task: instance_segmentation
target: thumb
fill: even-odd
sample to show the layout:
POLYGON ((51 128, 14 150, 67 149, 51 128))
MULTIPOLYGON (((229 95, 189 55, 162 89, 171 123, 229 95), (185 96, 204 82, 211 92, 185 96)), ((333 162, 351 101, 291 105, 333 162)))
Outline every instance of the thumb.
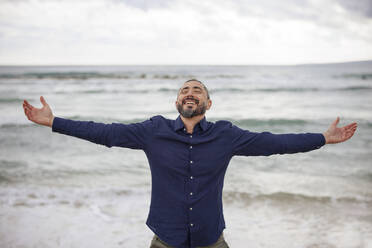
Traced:
POLYGON ((40 100, 43 106, 47 106, 47 104, 44 98, 42 97, 44 96, 40 96, 40 100))
POLYGON ((335 118, 337 119, 332 123, 333 124, 331 125, 336 127, 338 124, 340 120, 340 117, 335 118))

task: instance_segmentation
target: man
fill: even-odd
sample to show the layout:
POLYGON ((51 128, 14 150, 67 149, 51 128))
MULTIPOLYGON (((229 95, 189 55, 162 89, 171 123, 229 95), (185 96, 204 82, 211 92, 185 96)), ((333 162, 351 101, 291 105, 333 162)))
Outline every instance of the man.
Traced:
POLYGON ((53 131, 80 138, 109 147, 117 146, 144 150, 149 162, 152 178, 152 189, 150 210, 146 224, 155 233, 150 248, 182 247, 228 247, 223 237, 223 230, 225 226, 222 203, 222 192, 225 172, 231 158, 235 155, 253 156, 305 152, 317 149, 326 144, 343 142, 352 137, 357 127, 356 122, 341 128, 337 127, 339 117, 332 123, 327 131, 323 133, 289 134, 272 134, 268 132, 256 133, 241 129, 226 121, 208 122, 205 117, 205 112, 211 108, 212 103, 207 88, 200 81, 193 79, 185 82, 179 91, 175 104, 180 116, 175 120, 170 120, 160 116, 155 116, 143 122, 125 125, 117 123, 106 124, 89 121, 74 121, 53 116, 51 109, 42 96, 39 98, 43 106, 40 110, 32 106, 25 99, 23 106, 27 118, 35 123, 51 127, 53 131))

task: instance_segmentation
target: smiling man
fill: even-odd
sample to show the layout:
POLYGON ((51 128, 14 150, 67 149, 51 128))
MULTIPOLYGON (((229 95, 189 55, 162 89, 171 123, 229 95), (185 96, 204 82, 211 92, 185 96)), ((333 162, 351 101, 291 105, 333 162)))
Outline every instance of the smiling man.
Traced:
POLYGON ((192 78, 191 80, 185 82, 183 86, 179 89, 176 103, 176 107, 179 113, 180 113, 180 117, 185 125, 187 132, 192 133, 194 125, 204 118, 205 112, 211 108, 212 102, 210 99, 209 93, 205 85, 201 82, 192 78))
POLYGON ((228 246, 224 239, 223 234, 225 223, 223 214, 222 197, 224 178, 229 162, 233 156, 268 156, 274 154, 285 154, 311 151, 319 148, 326 144, 343 142, 352 137, 357 127, 356 122, 340 128, 338 128, 338 117, 325 133, 275 134, 267 132, 257 133, 241 129, 227 121, 208 122, 205 117, 206 111, 210 109, 212 104, 208 91, 204 84, 194 79, 185 82, 179 90, 175 104, 180 116, 175 120, 167 119, 161 116, 155 116, 143 122, 130 124, 113 123, 109 124, 97 123, 90 121, 75 121, 54 116, 44 98, 40 97, 43 107, 39 109, 31 105, 25 99, 23 104, 24 112, 28 119, 38 124, 51 127, 54 132, 73 136, 110 147, 116 146, 143 150, 147 156, 151 171, 152 179, 151 206, 146 224, 155 234, 149 248, 186 247, 202 247, 223 248, 228 246))

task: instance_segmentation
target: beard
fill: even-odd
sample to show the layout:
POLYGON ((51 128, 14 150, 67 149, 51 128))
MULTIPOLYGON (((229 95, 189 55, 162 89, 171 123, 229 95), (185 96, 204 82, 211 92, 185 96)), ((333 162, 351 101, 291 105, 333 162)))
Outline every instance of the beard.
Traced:
POLYGON ((205 114, 207 106, 208 105, 204 102, 202 102, 199 106, 198 104, 195 110, 191 109, 193 108, 189 109, 187 106, 185 110, 183 107, 183 104, 177 103, 177 109, 181 116, 185 117, 186 118, 192 118, 192 117, 205 114))

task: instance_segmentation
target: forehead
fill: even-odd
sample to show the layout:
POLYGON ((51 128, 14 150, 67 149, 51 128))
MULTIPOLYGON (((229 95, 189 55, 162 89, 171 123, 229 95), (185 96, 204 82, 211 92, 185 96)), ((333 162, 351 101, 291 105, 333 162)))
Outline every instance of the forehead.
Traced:
POLYGON ((199 82, 195 81, 191 81, 184 83, 182 87, 179 89, 187 88, 185 87, 195 88, 193 87, 202 88, 200 89, 204 90, 203 87, 199 82))

